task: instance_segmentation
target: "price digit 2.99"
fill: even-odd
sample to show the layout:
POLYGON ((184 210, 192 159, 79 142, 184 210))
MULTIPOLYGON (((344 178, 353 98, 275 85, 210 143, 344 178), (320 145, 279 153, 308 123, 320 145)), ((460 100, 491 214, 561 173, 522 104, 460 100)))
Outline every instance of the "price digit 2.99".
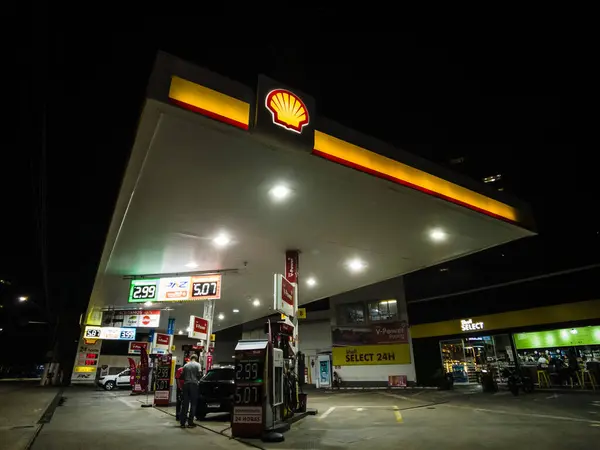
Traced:
POLYGON ((156 285, 146 285, 144 286, 135 286, 134 288, 132 297, 135 299, 151 299, 155 298, 156 292, 156 285))
POLYGON ((245 381, 256 380, 259 378, 258 367, 258 363, 246 362, 248 363, 238 363, 236 369, 236 380, 243 380, 245 381))

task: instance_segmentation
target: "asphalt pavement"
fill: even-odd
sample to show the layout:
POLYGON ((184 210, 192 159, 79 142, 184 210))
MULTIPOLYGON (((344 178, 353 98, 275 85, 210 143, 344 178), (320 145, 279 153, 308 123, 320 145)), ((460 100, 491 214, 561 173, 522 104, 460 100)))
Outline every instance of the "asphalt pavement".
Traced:
POLYGON ((459 389, 452 391, 422 390, 387 390, 309 391, 308 406, 319 410, 317 416, 309 416, 294 424, 285 435, 285 442, 274 444, 253 440, 232 440, 228 414, 211 414, 194 429, 180 429, 174 418, 174 408, 141 408, 146 398, 133 396, 124 390, 110 392, 79 388, 67 388, 64 392, 64 403, 57 408, 51 421, 42 428, 32 446, 32 450, 53 449, 102 449, 137 448, 152 449, 177 448, 215 448, 232 449, 252 447, 266 449, 358 449, 373 448, 378 450, 397 449, 503 449, 528 446, 547 449, 594 449, 600 441, 600 395, 591 393, 563 393, 541 392, 515 397, 506 390, 494 394, 483 394, 477 389, 459 389))
POLYGON ((315 392, 309 393, 309 406, 319 408, 319 414, 313 417, 309 416, 293 426, 283 444, 259 444, 264 448, 294 449, 303 448, 326 449, 363 449, 367 446, 380 450, 395 449, 462 449, 468 448, 489 449, 503 449, 528 446, 547 449, 595 449, 600 439, 600 395, 584 393, 563 393, 541 392, 516 397, 507 391, 490 394, 481 393, 479 389, 460 389, 452 391, 422 390, 382 390, 315 392))
POLYGON ((22 381, 14 380, 0 380, 0 448, 14 450, 26 449, 42 425, 43 421, 50 418, 52 402, 56 400, 59 392, 59 387, 41 387, 39 380, 22 381), (49 414, 44 417, 45 412, 49 414))

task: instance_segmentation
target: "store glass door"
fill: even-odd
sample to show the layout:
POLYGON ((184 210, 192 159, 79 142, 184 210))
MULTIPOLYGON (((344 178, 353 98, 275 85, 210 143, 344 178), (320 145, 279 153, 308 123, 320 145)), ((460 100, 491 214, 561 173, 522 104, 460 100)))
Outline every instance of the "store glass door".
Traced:
POLYGON ((440 341, 440 347, 442 358, 442 362, 445 372, 453 374, 454 382, 457 383, 468 383, 469 379, 468 378, 464 345, 464 341, 461 339, 450 340, 440 341))

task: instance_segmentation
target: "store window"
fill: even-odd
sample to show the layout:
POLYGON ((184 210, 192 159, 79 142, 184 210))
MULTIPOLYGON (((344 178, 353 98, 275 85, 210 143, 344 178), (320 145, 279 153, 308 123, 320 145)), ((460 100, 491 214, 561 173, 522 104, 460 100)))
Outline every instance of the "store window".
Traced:
POLYGON ((365 317, 365 305, 362 303, 350 303, 346 304, 342 304, 337 307, 337 318, 339 324, 363 324, 366 322, 365 317))
POLYGON ((376 322, 381 321, 388 321, 397 319, 398 315, 397 306, 397 300, 384 300, 382 301, 372 302, 368 304, 369 312, 369 317, 370 321, 376 322))
POLYGON ((503 375, 505 368, 515 367, 514 355, 512 351, 509 335, 504 334, 493 336, 469 336, 462 339, 446 340, 440 341, 443 366, 445 371, 453 374, 455 383, 479 383, 482 371, 491 371, 497 382, 504 382, 503 375))

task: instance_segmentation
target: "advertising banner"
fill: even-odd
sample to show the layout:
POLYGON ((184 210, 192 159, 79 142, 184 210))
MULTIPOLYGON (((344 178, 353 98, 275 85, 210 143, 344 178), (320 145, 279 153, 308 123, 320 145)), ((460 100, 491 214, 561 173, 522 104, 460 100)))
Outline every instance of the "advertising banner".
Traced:
POLYGON ((600 345, 600 326, 590 326, 586 327, 582 327, 535 332, 519 333, 514 335, 515 345, 517 349, 535 349, 585 345, 593 346, 600 345))
POLYGON ((401 364, 411 364, 410 344, 391 344, 389 345, 373 345, 357 346, 335 347, 332 348, 333 365, 338 366, 361 365, 378 365, 401 364))
POLYGON ((388 377, 388 386, 391 387, 407 387, 407 376, 405 375, 391 375, 389 376, 388 377))
POLYGON ((134 354, 138 355, 141 354, 141 348, 147 349, 145 350, 148 351, 149 344, 148 342, 138 341, 131 341, 133 342, 129 342, 128 353, 129 354, 134 354))
POLYGON ((139 327, 156 328, 160 326, 160 310, 126 310, 122 311, 115 311, 113 319, 116 322, 121 322, 123 327, 139 327))
POLYGON ((326 387, 331 386, 332 382, 331 377, 332 377, 331 368, 331 362, 328 355, 318 355, 318 382, 317 387, 321 388, 322 387, 326 387))
POLYGON ((147 301, 158 302, 168 302, 197 301, 215 299, 220 299, 222 276, 221 274, 214 274, 210 275, 205 275, 181 277, 169 277, 157 279, 145 280, 132 280, 130 284, 130 290, 128 302, 133 303, 142 303, 147 301))
POLYGON ((403 344, 408 343, 408 324, 405 320, 400 322, 372 325, 369 327, 334 327, 332 330, 332 342, 333 346, 361 345, 390 344, 403 344))
POLYGON ((167 334, 172 335, 174 335, 175 323, 175 318, 169 318, 168 321, 167 330, 167 334))
POLYGON ((100 334, 100 339, 107 340, 135 340, 136 334, 136 328, 106 327, 102 327, 100 334))
POLYGON ((140 377, 139 381, 140 387, 143 392, 147 391, 148 387, 149 379, 149 361, 148 354, 145 348, 141 348, 140 369, 139 368, 140 373, 140 377))
POLYGON ((274 310, 287 316, 294 316, 297 311, 297 285, 290 283, 282 274, 275 274, 274 279, 274 310))
POLYGON ((208 336, 207 335, 209 323, 206 319, 192 315, 190 316, 188 337, 202 340, 206 340, 208 336))
POLYGON ((291 283, 297 283, 298 277, 298 270, 299 252, 296 250, 292 251, 286 251, 285 278, 291 283))
POLYGON ((130 385, 133 389, 136 383, 136 379, 137 369, 135 361, 131 358, 127 358, 130 366, 130 385))
POLYGON ((161 278, 160 280, 158 292, 158 301, 180 301, 189 298, 191 286, 190 281, 190 277, 172 277, 168 278, 161 278))

